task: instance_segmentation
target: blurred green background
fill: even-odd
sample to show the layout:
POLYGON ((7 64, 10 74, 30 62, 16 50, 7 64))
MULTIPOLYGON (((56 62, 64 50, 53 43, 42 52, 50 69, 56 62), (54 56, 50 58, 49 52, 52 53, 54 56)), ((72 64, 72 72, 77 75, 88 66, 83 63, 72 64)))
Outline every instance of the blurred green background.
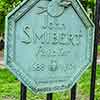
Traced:
MULTIPOLYGON (((5 16, 19 4, 24 0, 0 0, 0 33, 4 33, 4 26, 5 20, 5 16)), ((93 19, 95 6, 95 0, 80 0, 82 4, 86 10, 88 14, 91 18, 92 19, 93 19)))

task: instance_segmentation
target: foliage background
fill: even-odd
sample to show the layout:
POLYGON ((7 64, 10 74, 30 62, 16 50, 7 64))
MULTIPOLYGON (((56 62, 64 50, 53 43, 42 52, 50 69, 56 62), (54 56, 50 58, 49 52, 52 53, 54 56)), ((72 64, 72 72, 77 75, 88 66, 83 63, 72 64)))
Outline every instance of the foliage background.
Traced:
MULTIPOLYGON (((4 23, 5 23, 5 17, 11 10, 14 9, 18 4, 21 3, 21 1, 23 1, 23 0, 0 0, 0 32, 4 32, 4 23)), ((88 12, 90 17, 93 19, 93 15, 94 15, 95 2, 96 3, 96 0, 80 0, 87 12, 88 12), (89 11, 88 10, 89 9, 89 11), (90 12, 90 13, 89 12, 90 12)))
MULTIPOLYGON (((0 69, 0 100, 20 100, 20 83, 21 85, 20 81, 18 81, 14 75, 7 69, 0 69)), ((89 100, 90 96, 90 87, 91 71, 91 65, 82 76, 78 82, 77 83, 77 94, 76 98, 77 96, 76 100, 89 100)), ((97 65, 96 81, 95 96, 95 100, 100 100, 100 65, 97 65)), ((67 91, 67 90, 63 92, 53 93, 53 100, 70 100, 70 91, 67 91)), ((46 96, 45 94, 39 95, 41 94, 33 94, 29 89, 27 92, 27 100, 46 100, 46 96)), ((1 65, 0 67, 2 67, 1 65)))
POLYGON ((18 5, 22 0, 0 0, 0 32, 4 32, 4 29, 5 17, 8 13, 18 5))

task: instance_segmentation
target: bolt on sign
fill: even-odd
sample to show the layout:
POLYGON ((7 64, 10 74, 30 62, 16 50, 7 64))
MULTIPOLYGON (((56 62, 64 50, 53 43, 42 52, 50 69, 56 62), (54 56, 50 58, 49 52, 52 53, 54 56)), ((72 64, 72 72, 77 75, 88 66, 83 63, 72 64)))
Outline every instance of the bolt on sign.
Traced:
POLYGON ((6 40, 5 47, 5 60, 6 64, 8 67, 16 76, 21 82, 35 93, 46 93, 62 91, 69 89, 75 84, 82 74, 88 67, 91 64, 92 60, 93 47, 94 37, 94 25, 87 15, 79 1, 80 0, 29 0, 25 0, 6 17, 6 37, 5 35, 6 40))

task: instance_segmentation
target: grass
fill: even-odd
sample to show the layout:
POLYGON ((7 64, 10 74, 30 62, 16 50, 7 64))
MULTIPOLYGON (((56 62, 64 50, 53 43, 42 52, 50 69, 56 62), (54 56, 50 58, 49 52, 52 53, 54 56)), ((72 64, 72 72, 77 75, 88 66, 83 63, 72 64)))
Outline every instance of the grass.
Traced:
MULTIPOLYGON (((20 82, 15 78, 17 77, 13 76, 11 72, 10 72, 6 69, 0 69, 0 100, 21 100, 19 99, 20 97, 20 82)), ((78 81, 77 88, 77 100, 89 100, 90 88, 90 81, 91 69, 89 68, 82 76, 80 80, 78 81)), ((95 88, 96 95, 95 100, 100 100, 100 65, 98 65, 97 67, 97 71, 96 86, 96 90, 95 88)), ((70 94, 67 90, 66 92, 56 93, 54 93, 53 98, 53 100, 70 100, 69 97, 70 94)), ((32 94, 31 91, 28 90, 27 95, 27 100, 46 100, 46 95, 40 95, 32 94)))
POLYGON ((100 55, 100 45, 98 45, 98 52, 100 55))

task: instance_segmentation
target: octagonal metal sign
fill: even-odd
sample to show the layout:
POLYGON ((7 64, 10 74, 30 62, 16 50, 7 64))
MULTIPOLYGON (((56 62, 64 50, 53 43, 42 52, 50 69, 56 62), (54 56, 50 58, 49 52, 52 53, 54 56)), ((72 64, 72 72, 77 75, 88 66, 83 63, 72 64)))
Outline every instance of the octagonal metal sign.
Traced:
POLYGON ((52 1, 46 0, 26 0, 22 3, 13 11, 6 17, 6 28, 5 59, 6 64, 8 67, 17 77, 26 86, 36 93, 47 93, 61 91, 71 88, 87 68, 89 64, 91 64, 92 59, 94 35, 94 25, 90 19, 88 17, 86 13, 78 0, 50 0, 52 1))

